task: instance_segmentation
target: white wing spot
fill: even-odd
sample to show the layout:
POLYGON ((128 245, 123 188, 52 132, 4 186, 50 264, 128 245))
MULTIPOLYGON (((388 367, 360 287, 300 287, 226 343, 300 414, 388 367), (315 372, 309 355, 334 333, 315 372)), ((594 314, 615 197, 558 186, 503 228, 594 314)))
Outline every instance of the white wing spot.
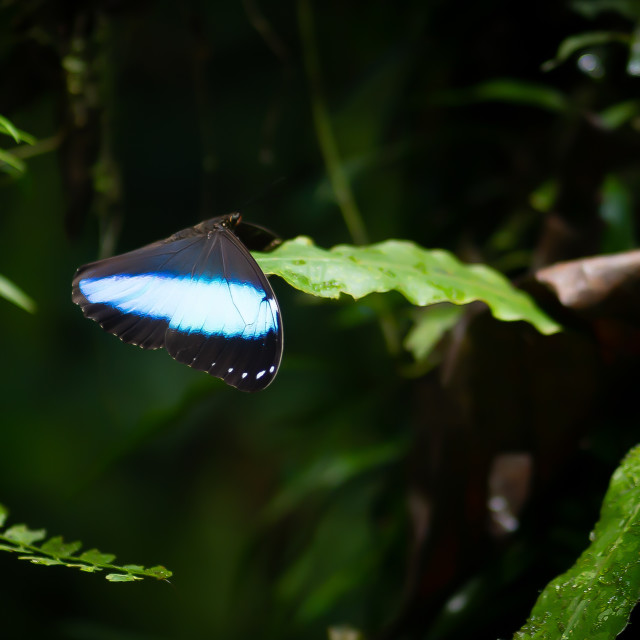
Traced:
POLYGON ((269 373, 273 373, 275 371, 275 367, 276 366, 272 365, 269 370, 269 373))
POLYGON ((241 378, 242 376, 242 379, 246 378, 248 374, 246 373, 248 372, 243 372, 241 378))
POLYGON ((233 372, 234 368, 233 370, 233 367, 232 367, 228 369, 228 373, 229 373, 233 372))
POLYGON ((265 370, 261 370, 256 376, 256 379, 259 379, 265 375, 266 371, 265 370))

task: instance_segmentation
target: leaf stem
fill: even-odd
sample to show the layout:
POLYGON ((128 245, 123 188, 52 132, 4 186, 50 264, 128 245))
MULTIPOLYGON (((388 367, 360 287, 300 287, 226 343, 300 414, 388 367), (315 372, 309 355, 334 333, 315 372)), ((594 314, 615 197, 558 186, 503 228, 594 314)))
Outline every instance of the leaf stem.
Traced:
POLYGON ((29 145, 21 145, 10 150, 10 153, 17 158, 24 159, 30 158, 56 150, 60 145, 63 138, 62 134, 59 134, 34 142, 29 145))
POLYGON ((317 48, 313 25, 313 14, 310 0, 298 0, 298 17, 305 65, 310 87, 312 111, 316 133, 329 178, 346 225, 355 244, 368 244, 368 235, 342 164, 326 103, 317 48))
POLYGON ((152 577, 165 580, 171 575, 171 572, 165 570, 167 575, 160 575, 153 570, 156 568, 134 568, 126 566, 120 566, 109 563, 95 562, 78 556, 52 553, 44 550, 34 545, 18 541, 6 536, 0 534, 0 542, 7 546, 12 548, 14 552, 19 553, 26 554, 36 559, 46 557, 68 565, 83 566, 88 568, 92 567, 100 569, 108 569, 123 574, 142 577, 152 577))

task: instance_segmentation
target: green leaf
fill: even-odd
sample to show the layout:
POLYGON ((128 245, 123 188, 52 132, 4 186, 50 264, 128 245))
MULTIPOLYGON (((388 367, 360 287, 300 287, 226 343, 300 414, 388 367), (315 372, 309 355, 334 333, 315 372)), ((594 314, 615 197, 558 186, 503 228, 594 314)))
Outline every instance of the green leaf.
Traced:
POLYGON ((544 84, 528 82, 511 78, 498 78, 463 89, 439 93, 437 99, 438 103, 457 105, 491 101, 525 105, 535 107, 554 112, 568 112, 571 106, 565 95, 558 90, 544 84))
POLYGON ((614 130, 628 122, 632 121, 640 112, 640 100, 633 99, 612 105, 599 113, 599 118, 602 125, 607 129, 614 130))
POLYGON ((462 308, 444 303, 423 310, 413 327, 406 336, 404 343, 405 349, 411 352, 417 361, 425 359, 444 334, 455 325, 462 314, 462 308))
MULTIPOLYGON (((46 530, 31 530, 23 524, 12 527, 0 533, 0 551, 19 552, 18 559, 45 566, 64 566, 78 569, 84 572, 93 573, 107 569, 113 570, 118 569, 127 573, 125 577, 111 573, 105 577, 111 581, 116 582, 139 580, 146 576, 165 580, 172 575, 171 571, 160 565, 147 569, 141 565, 133 564, 117 567, 111 564, 116 557, 112 554, 106 554, 94 549, 88 550, 76 558, 74 554, 78 552, 82 545, 79 541, 67 543, 59 536, 51 538, 38 547, 33 544, 44 539, 46 535, 46 530)), ((8 514, 8 510, 0 503, 0 526, 3 526, 8 514)))
POLYGON ((4 276, 0 275, 0 296, 13 303, 26 311, 31 313, 35 312, 36 306, 35 302, 26 294, 4 276))
POLYGON ((506 102, 536 107, 555 112, 566 112, 569 108, 569 103, 564 95, 559 91, 546 85, 506 78, 493 80, 478 85, 471 90, 471 96, 477 100, 506 102))
POLYGON ((159 579, 167 579, 173 575, 171 571, 160 565, 145 569, 145 574, 151 577, 155 577, 159 579))
POLYGON ((29 555, 27 556, 19 556, 18 559, 30 561, 31 563, 41 565, 47 566, 58 565, 64 565, 65 563, 53 558, 44 557, 29 555))
POLYGON ((118 574, 112 573, 105 576, 108 581, 115 582, 131 582, 143 579, 141 577, 130 574, 118 574))
POLYGON ((598 31, 596 32, 589 32, 571 36, 562 41, 557 51, 555 58, 544 63, 542 69, 547 71, 552 69, 564 62, 575 53, 585 48, 614 42, 629 43, 630 39, 629 35, 621 32, 605 31, 598 31))
POLYGON ((541 333, 550 334, 560 330, 560 326, 539 309, 528 295, 514 288, 504 276, 484 265, 465 265, 450 253, 443 250, 427 250, 409 241, 390 240, 365 247, 342 245, 326 250, 316 247, 309 238, 300 237, 284 243, 274 251, 266 254, 255 253, 255 257, 265 273, 278 275, 299 290, 319 297, 338 298, 342 292, 358 298, 374 292, 398 291, 413 304, 423 306, 446 301, 460 306, 479 299, 487 304, 495 318, 506 321, 525 320, 535 326, 541 333))
POLYGON ((606 253, 614 253, 631 250, 636 247, 635 234, 635 225, 633 201, 631 190, 613 174, 606 177, 602 189, 599 214, 604 224, 601 252, 606 253))
POLYGON ((20 135, 18 129, 6 118, 0 115, 0 133, 4 133, 10 135, 18 144, 20 141, 20 135))
POLYGON ((78 558, 78 560, 98 565, 103 564, 111 564, 115 560, 116 556, 112 554, 103 553, 96 549, 92 549, 82 553, 78 558))
POLYGON ((547 180, 531 193, 529 200, 532 207, 539 211, 547 213, 552 209, 556 201, 558 192, 558 185, 556 181, 552 180, 547 180))
POLYGON ((606 12, 618 13, 632 20, 640 19, 640 13, 637 0, 574 0, 571 3, 571 8, 588 19, 593 19, 601 13, 606 12))
POLYGON ((77 568, 84 572, 92 573, 104 570, 102 567, 91 565, 87 565, 75 563, 67 563, 65 566, 72 568, 77 568))
POLYGON ((636 77, 640 75, 640 27, 636 26, 631 37, 629 58, 628 60, 626 69, 628 74, 636 77))
POLYGON ((81 548, 82 544, 81 542, 64 543, 62 537, 54 537, 42 544, 40 548, 42 552, 58 558, 63 557, 69 558, 81 548))
MULTIPOLYGON (((24 173, 26 169, 25 163, 14 155, 4 150, 0 149, 0 163, 4 162, 8 167, 19 173, 24 173)), ((0 165, 1 170, 5 168, 0 165)))
POLYGON ((19 524, 11 527, 3 533, 3 537, 22 545, 30 545, 45 538, 46 534, 46 529, 34 530, 30 530, 25 524, 19 524))
POLYGON ((548 584, 538 599, 527 622, 514 637, 518 640, 555 638, 562 640, 585 638, 601 640, 613 639, 626 627, 630 613, 640 598, 640 446, 636 446, 629 453, 613 475, 602 505, 600 519, 590 537, 591 543, 572 568, 548 584))
POLYGON ((12 137, 16 143, 25 142, 28 144, 32 145, 36 143, 36 138, 33 136, 19 129, 5 117, 0 115, 0 133, 8 135, 12 137))

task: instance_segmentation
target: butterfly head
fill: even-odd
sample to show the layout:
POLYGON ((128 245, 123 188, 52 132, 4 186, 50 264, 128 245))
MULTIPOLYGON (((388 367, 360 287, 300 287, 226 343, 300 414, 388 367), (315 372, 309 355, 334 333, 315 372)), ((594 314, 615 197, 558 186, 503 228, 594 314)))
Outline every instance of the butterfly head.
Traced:
POLYGON ((239 212, 235 212, 230 214, 223 220, 222 225, 223 226, 229 229, 232 229, 238 225, 241 221, 242 217, 239 212))

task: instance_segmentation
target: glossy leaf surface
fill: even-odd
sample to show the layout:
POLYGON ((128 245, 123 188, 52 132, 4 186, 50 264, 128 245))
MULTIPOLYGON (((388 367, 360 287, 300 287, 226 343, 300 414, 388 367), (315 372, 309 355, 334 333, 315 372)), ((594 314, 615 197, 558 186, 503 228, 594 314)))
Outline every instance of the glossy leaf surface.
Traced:
POLYGON ((516 640, 534 639, 538 640, 549 639, 589 638, 593 640, 612 640, 626 627, 630 613, 640 596, 640 446, 636 446, 626 457, 614 474, 603 502, 600 519, 590 537, 591 543, 571 568, 548 585, 538 599, 526 624, 515 636, 516 640))
POLYGON ((507 321, 524 320, 535 326, 541 333, 550 334, 559 331, 560 327, 535 305, 528 295, 512 286, 504 276, 487 266, 478 264, 464 264, 445 250, 427 250, 410 241, 391 240, 364 247, 340 245, 328 250, 316 247, 309 238, 301 237, 284 244, 270 254, 254 254, 265 273, 279 275, 291 285, 306 293, 324 298, 338 298, 343 292, 357 299, 375 292, 382 293, 394 290, 399 292, 413 304, 421 306, 444 302, 462 305, 475 301, 485 302, 496 319, 507 321))

